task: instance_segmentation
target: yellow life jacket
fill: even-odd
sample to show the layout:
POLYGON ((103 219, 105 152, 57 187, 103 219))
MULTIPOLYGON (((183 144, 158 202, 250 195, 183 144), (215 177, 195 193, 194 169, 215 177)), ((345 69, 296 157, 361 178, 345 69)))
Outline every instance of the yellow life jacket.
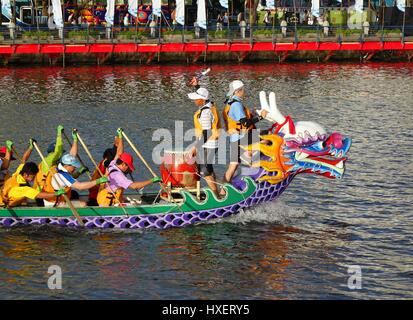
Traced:
POLYGON ((122 203, 123 201, 123 192, 124 192, 123 188, 120 188, 115 191, 114 192, 115 196, 109 191, 108 191, 106 187, 101 187, 98 193, 97 197, 97 201, 100 207, 101 206, 112 206, 119 203, 117 199, 119 199, 122 203))
MULTIPOLYGON (((115 191, 113 189, 113 193, 106 188, 104 183, 99 186, 99 190, 97 195, 97 199, 96 199, 100 207, 101 206, 112 206, 119 203, 118 199, 122 202, 124 202, 123 197, 124 190, 123 188, 119 188, 115 191)), ((113 172, 116 171, 121 171, 120 169, 116 169, 112 168, 109 172, 107 170, 105 175, 108 176, 113 172)))
POLYGON ((218 140, 219 136, 219 129, 221 128, 221 124, 220 119, 215 103, 214 104, 213 102, 211 107, 207 107, 205 106, 199 109, 194 115, 194 124, 196 136, 199 138, 203 136, 203 131, 202 126, 199 119, 200 119, 201 113, 205 110, 209 108, 213 116, 214 120, 212 124, 211 125, 211 130, 212 134, 211 139, 216 140, 218 140))
POLYGON ((9 172, 8 171, 8 170, 2 174, 0 172, 0 189, 3 188, 3 187, 5 183, 11 176, 9 172))
POLYGON ((23 183, 19 183, 17 179, 18 179, 18 175, 13 175, 6 181, 2 190, 1 196, 2 200, 1 198, 3 204, 9 207, 13 207, 21 205, 26 199, 25 197, 19 198, 10 198, 9 196, 10 190, 11 190, 16 187, 19 187, 30 186, 27 182, 23 183))
MULTIPOLYGON (((56 190, 53 188, 52 181, 53 176, 58 172, 57 166, 52 166, 45 179, 42 190, 44 192, 54 193, 56 190)), ((56 206, 59 202, 65 202, 64 197, 62 196, 55 197, 50 199, 47 200, 53 203, 54 201, 56 206)), ((66 187, 64 188, 66 194, 69 199, 71 198, 71 189, 70 187, 66 187)))
POLYGON ((36 175, 34 182, 34 186, 40 191, 44 189, 44 186, 47 178, 49 174, 49 170, 45 173, 43 172, 42 167, 42 163, 41 163, 38 165, 39 171, 36 175))
MULTIPOLYGON (((238 134, 247 132, 256 128, 255 125, 246 126, 237 121, 233 119, 229 116, 229 112, 231 107, 231 104, 236 101, 234 101, 225 105, 223 112, 223 118, 225 123, 225 127, 228 134, 233 134, 238 133, 238 134)), ((248 108, 248 107, 243 106, 244 112, 246 116, 247 119, 252 119, 252 114, 248 108)))

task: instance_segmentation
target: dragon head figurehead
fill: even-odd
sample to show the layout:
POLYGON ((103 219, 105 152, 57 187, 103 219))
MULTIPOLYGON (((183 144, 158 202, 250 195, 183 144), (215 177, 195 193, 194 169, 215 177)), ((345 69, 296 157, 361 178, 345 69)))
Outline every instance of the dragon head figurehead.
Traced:
POLYGON ((275 94, 272 91, 269 95, 269 103, 268 103, 265 92, 260 92, 261 110, 257 110, 260 116, 263 110, 267 111, 266 119, 274 123, 274 124, 266 135, 261 136, 261 142, 247 146, 247 150, 259 150, 261 154, 260 160, 252 163, 252 167, 258 167, 264 169, 263 174, 259 177, 258 181, 267 181, 273 184, 277 183, 285 179, 289 174, 308 173, 318 174, 330 178, 342 178, 345 168, 346 157, 351 145, 351 139, 343 137, 340 133, 334 132, 328 135, 324 128, 317 123, 308 121, 300 121, 295 124, 289 116, 284 117, 279 111, 276 104, 275 94))

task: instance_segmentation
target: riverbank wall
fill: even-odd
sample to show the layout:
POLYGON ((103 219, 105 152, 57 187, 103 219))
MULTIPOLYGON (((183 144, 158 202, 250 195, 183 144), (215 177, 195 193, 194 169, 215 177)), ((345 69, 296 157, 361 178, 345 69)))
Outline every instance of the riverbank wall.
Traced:
POLYGON ((152 43, 120 42, 96 43, 75 42, 67 43, 13 43, 0 45, 0 62, 1 66, 14 65, 58 65, 67 66, 71 65, 112 64, 147 64, 170 63, 182 63, 189 64, 211 62, 248 62, 271 61, 280 63, 287 62, 317 62, 340 61, 358 61, 362 62, 371 61, 413 61, 413 39, 405 39, 401 41, 382 41, 378 40, 360 41, 335 41, 325 42, 321 41, 281 42, 248 41, 240 42, 200 42, 178 43, 152 43))

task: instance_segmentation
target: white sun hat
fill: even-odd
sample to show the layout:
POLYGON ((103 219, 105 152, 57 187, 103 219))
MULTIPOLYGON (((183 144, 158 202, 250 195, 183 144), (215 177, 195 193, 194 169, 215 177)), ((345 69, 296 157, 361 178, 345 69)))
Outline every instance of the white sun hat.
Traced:
POLYGON ((229 86, 229 90, 227 94, 228 97, 232 97, 235 91, 236 91, 244 87, 244 83, 242 81, 238 80, 235 80, 231 82, 229 86))
POLYGON ((189 93, 188 95, 189 99, 194 100, 202 99, 203 100, 209 100, 209 93, 207 89, 203 88, 199 88, 196 92, 189 93))

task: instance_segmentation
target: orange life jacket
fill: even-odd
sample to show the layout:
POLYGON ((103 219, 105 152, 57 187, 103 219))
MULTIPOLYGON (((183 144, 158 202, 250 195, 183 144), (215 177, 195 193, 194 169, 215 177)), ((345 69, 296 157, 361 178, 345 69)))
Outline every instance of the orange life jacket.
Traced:
POLYGON ((13 207, 21 205, 25 200, 26 199, 25 197, 19 198, 14 199, 9 197, 10 190, 13 188, 18 187, 30 186, 27 182, 25 183, 19 183, 17 180, 18 175, 14 175, 16 176, 11 176, 5 183, 3 188, 1 196, 3 204, 9 207, 13 207))
POLYGON ((202 126, 199 120, 202 112, 207 109, 210 109, 214 119, 213 123, 211 125, 211 130, 212 134, 211 139, 216 140, 219 138, 219 129, 221 128, 221 124, 220 119, 215 103, 212 103, 211 107, 205 106, 199 109, 194 115, 194 124, 196 136, 199 138, 203 136, 203 131, 202 126))
MULTIPOLYGON (((57 166, 51 166, 50 170, 46 176, 42 190, 42 191, 46 192, 53 193, 56 191, 53 187, 52 183, 52 179, 54 175, 54 174, 58 173, 58 171, 57 166)), ((65 202, 64 197, 62 196, 56 196, 56 197, 49 199, 47 200, 53 203, 54 201, 56 206, 59 202, 65 202)), ((65 193, 70 200, 71 196, 71 188, 69 187, 65 187, 65 193)))
MULTIPOLYGON (((246 126, 237 121, 233 119, 229 116, 229 113, 231 106, 235 101, 233 101, 225 105, 223 112, 223 118, 225 123, 225 127, 227 131, 228 134, 233 134, 237 133, 240 134, 252 130, 256 128, 255 125, 246 126)), ((252 114, 248 108, 244 106, 243 105, 244 112, 246 116, 247 119, 252 119, 252 114)))
MULTIPOLYGON (((101 206, 112 206, 119 203, 118 198, 120 202, 124 202, 123 197, 124 189, 122 188, 118 188, 117 190, 113 190, 112 189, 113 193, 110 191, 105 187, 105 184, 101 184, 99 187, 99 191, 97 195, 97 201, 100 207, 101 206)), ((119 169, 113 168, 107 172, 106 176, 108 176, 113 172, 118 171, 122 171, 119 169)))
POLYGON ((5 182, 11 177, 9 172, 8 171, 8 170, 0 174, 0 189, 4 186, 5 182))
POLYGON ((46 179, 49 174, 49 170, 45 173, 43 172, 42 167, 42 163, 41 163, 38 165, 39 171, 36 175, 34 182, 34 186, 40 191, 44 189, 44 184, 45 186, 46 179))

